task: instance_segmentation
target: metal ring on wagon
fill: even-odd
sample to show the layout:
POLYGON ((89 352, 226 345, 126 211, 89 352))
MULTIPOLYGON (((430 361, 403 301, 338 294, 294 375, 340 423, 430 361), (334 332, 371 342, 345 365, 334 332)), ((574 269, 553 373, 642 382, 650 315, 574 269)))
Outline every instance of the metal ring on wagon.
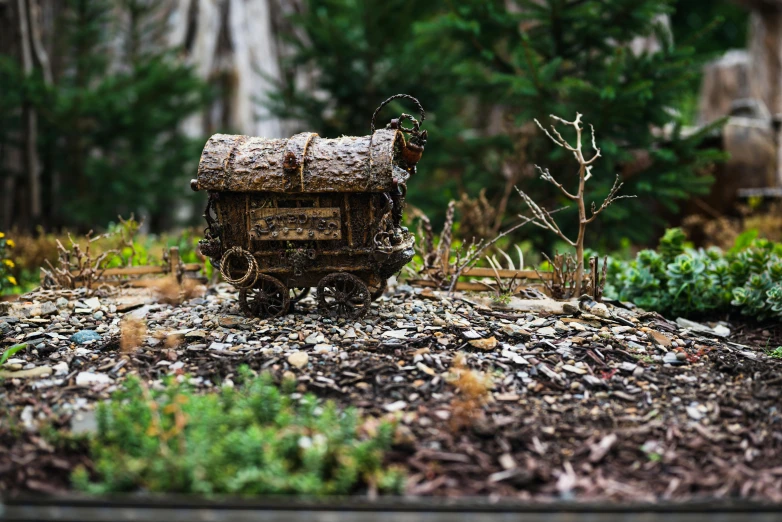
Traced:
POLYGON ((226 282, 235 286, 242 288, 248 288, 253 286, 258 279, 259 269, 257 262, 251 252, 238 246, 234 246, 225 252, 220 262, 220 272, 226 282), (232 278, 230 275, 230 262, 232 258, 243 258, 247 264, 247 270, 240 278, 232 278))

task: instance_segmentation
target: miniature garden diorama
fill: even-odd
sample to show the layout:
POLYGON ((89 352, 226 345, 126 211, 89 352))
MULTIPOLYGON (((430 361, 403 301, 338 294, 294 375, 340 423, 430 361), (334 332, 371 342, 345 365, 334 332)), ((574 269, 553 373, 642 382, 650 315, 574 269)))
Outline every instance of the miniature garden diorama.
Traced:
MULTIPOLYGON (((234 26, 227 49, 191 16, 167 17, 147 2, 104 0, 55 8, 46 2, 22 1, 0 8, 0 25, 14 19, 14 46, 1 39, 0 86, 14 95, 0 102, 8 133, 0 129, 1 160, 29 174, 9 177, 0 241, 0 495, 12 508, 16 495, 184 494, 210 498, 285 496, 442 496, 531 502, 561 500, 651 502, 693 499, 782 501, 782 260, 778 123, 757 107, 782 97, 748 102, 725 79, 748 74, 737 58, 706 63, 707 51, 676 46, 673 39, 691 4, 639 0, 644 16, 630 23, 622 17, 622 2, 587 0, 578 17, 558 17, 554 0, 488 14, 480 2, 463 2, 458 12, 438 1, 413 13, 383 5, 371 17, 350 2, 313 3, 312 10, 262 27, 293 23, 301 36, 287 49, 316 85, 306 89, 278 70, 237 66, 229 80, 219 68, 202 77, 199 67, 253 60, 239 50, 262 43, 234 26), (180 19, 184 62, 138 36, 162 34, 180 19), (130 24, 111 46, 100 31, 119 19, 130 24), (175 213, 197 207, 189 227, 172 234, 175 213), (62 50, 49 42, 58 15, 65 21, 62 50), (94 57, 114 45, 123 70, 94 57), (280 89, 255 92, 259 69, 280 89), (695 97, 700 88, 699 120, 685 120, 695 97), (210 133, 187 134, 196 114, 210 133), (250 104, 264 105, 265 118, 244 115, 250 104), (393 31, 395 48, 372 39, 393 31), (614 29, 599 37, 588 27, 607 25, 614 29), (106 228, 93 221, 124 214, 106 228), (365 31, 327 30, 345 24, 365 31)), ((709 6, 701 15, 753 18, 751 41, 775 42, 757 9, 709 6)), ((756 66, 782 54, 782 47, 749 46, 756 66)))

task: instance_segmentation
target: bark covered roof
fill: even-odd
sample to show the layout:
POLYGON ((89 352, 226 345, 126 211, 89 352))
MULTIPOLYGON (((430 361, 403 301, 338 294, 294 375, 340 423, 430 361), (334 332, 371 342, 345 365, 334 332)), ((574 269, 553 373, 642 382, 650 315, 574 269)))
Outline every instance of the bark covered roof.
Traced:
POLYGON ((394 189, 398 183, 406 181, 408 175, 405 170, 395 166, 405 142, 402 133, 394 129, 380 129, 370 136, 324 139, 313 133, 300 133, 288 139, 270 139, 240 135, 215 134, 208 141, 203 150, 198 168, 197 185, 198 190, 248 192, 254 191, 294 193, 343 192, 383 192, 394 189))

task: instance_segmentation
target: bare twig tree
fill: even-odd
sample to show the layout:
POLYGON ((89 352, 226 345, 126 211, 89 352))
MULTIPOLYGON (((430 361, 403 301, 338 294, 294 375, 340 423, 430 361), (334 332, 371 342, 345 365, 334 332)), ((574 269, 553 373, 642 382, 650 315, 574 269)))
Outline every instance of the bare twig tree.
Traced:
POLYGON ((583 128, 581 120, 582 115, 578 112, 574 121, 569 121, 554 115, 549 115, 554 121, 566 126, 572 127, 576 133, 575 147, 568 143, 552 123, 550 133, 536 118, 535 123, 556 145, 571 152, 579 165, 578 176, 578 190, 574 193, 568 190, 552 176, 548 169, 544 169, 536 165, 536 169, 540 172, 541 178, 553 184, 562 194, 567 199, 576 202, 578 209, 578 234, 575 241, 566 235, 553 217, 551 212, 535 203, 527 194, 516 187, 516 189, 533 214, 531 222, 535 225, 552 232, 576 250, 576 268, 575 295, 581 295, 584 276, 584 242, 586 226, 593 221, 608 207, 617 200, 634 196, 619 196, 618 193, 622 186, 618 173, 611 189, 605 199, 598 208, 592 203, 590 216, 587 216, 585 197, 585 184, 591 177, 592 164, 602 155, 596 144, 594 129, 590 124, 591 144, 594 153, 591 158, 587 159, 582 148, 582 140, 583 128))
POLYGON ((114 249, 102 253, 94 259, 89 245, 105 236, 91 237, 93 231, 89 231, 85 237, 85 246, 84 250, 79 243, 75 242, 70 234, 68 235, 71 245, 70 250, 64 247, 61 242, 57 240, 58 259, 56 268, 50 261, 46 260, 49 270, 41 268, 43 287, 60 288, 74 289, 80 283, 90 292, 101 277, 111 256, 115 256, 120 253, 114 249))

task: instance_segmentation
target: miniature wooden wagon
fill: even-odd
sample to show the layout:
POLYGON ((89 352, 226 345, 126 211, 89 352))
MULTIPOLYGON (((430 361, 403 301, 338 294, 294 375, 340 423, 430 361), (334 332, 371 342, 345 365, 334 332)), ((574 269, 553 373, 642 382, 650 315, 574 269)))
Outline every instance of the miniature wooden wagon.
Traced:
POLYGON ((275 317, 286 313, 291 303, 302 299, 312 287, 317 287, 317 300, 321 313, 349 318, 359 318, 368 311, 371 300, 383 294, 387 278, 400 270, 414 255, 414 237, 401 224, 407 180, 414 172, 426 141, 426 131, 421 131, 417 120, 406 113, 382 129, 374 130, 374 119, 381 107, 398 96, 413 99, 421 112, 421 122, 425 116, 416 99, 405 95, 397 95, 385 101, 373 115, 370 136, 323 139, 314 133, 300 133, 288 139, 269 139, 236 135, 216 134, 207 141, 201 157, 197 177, 191 183, 193 190, 206 190, 209 195, 205 216, 208 225, 199 247, 228 282, 239 288, 240 304, 244 314, 261 317, 275 317), (412 122, 412 128, 402 127, 404 119, 412 122))

